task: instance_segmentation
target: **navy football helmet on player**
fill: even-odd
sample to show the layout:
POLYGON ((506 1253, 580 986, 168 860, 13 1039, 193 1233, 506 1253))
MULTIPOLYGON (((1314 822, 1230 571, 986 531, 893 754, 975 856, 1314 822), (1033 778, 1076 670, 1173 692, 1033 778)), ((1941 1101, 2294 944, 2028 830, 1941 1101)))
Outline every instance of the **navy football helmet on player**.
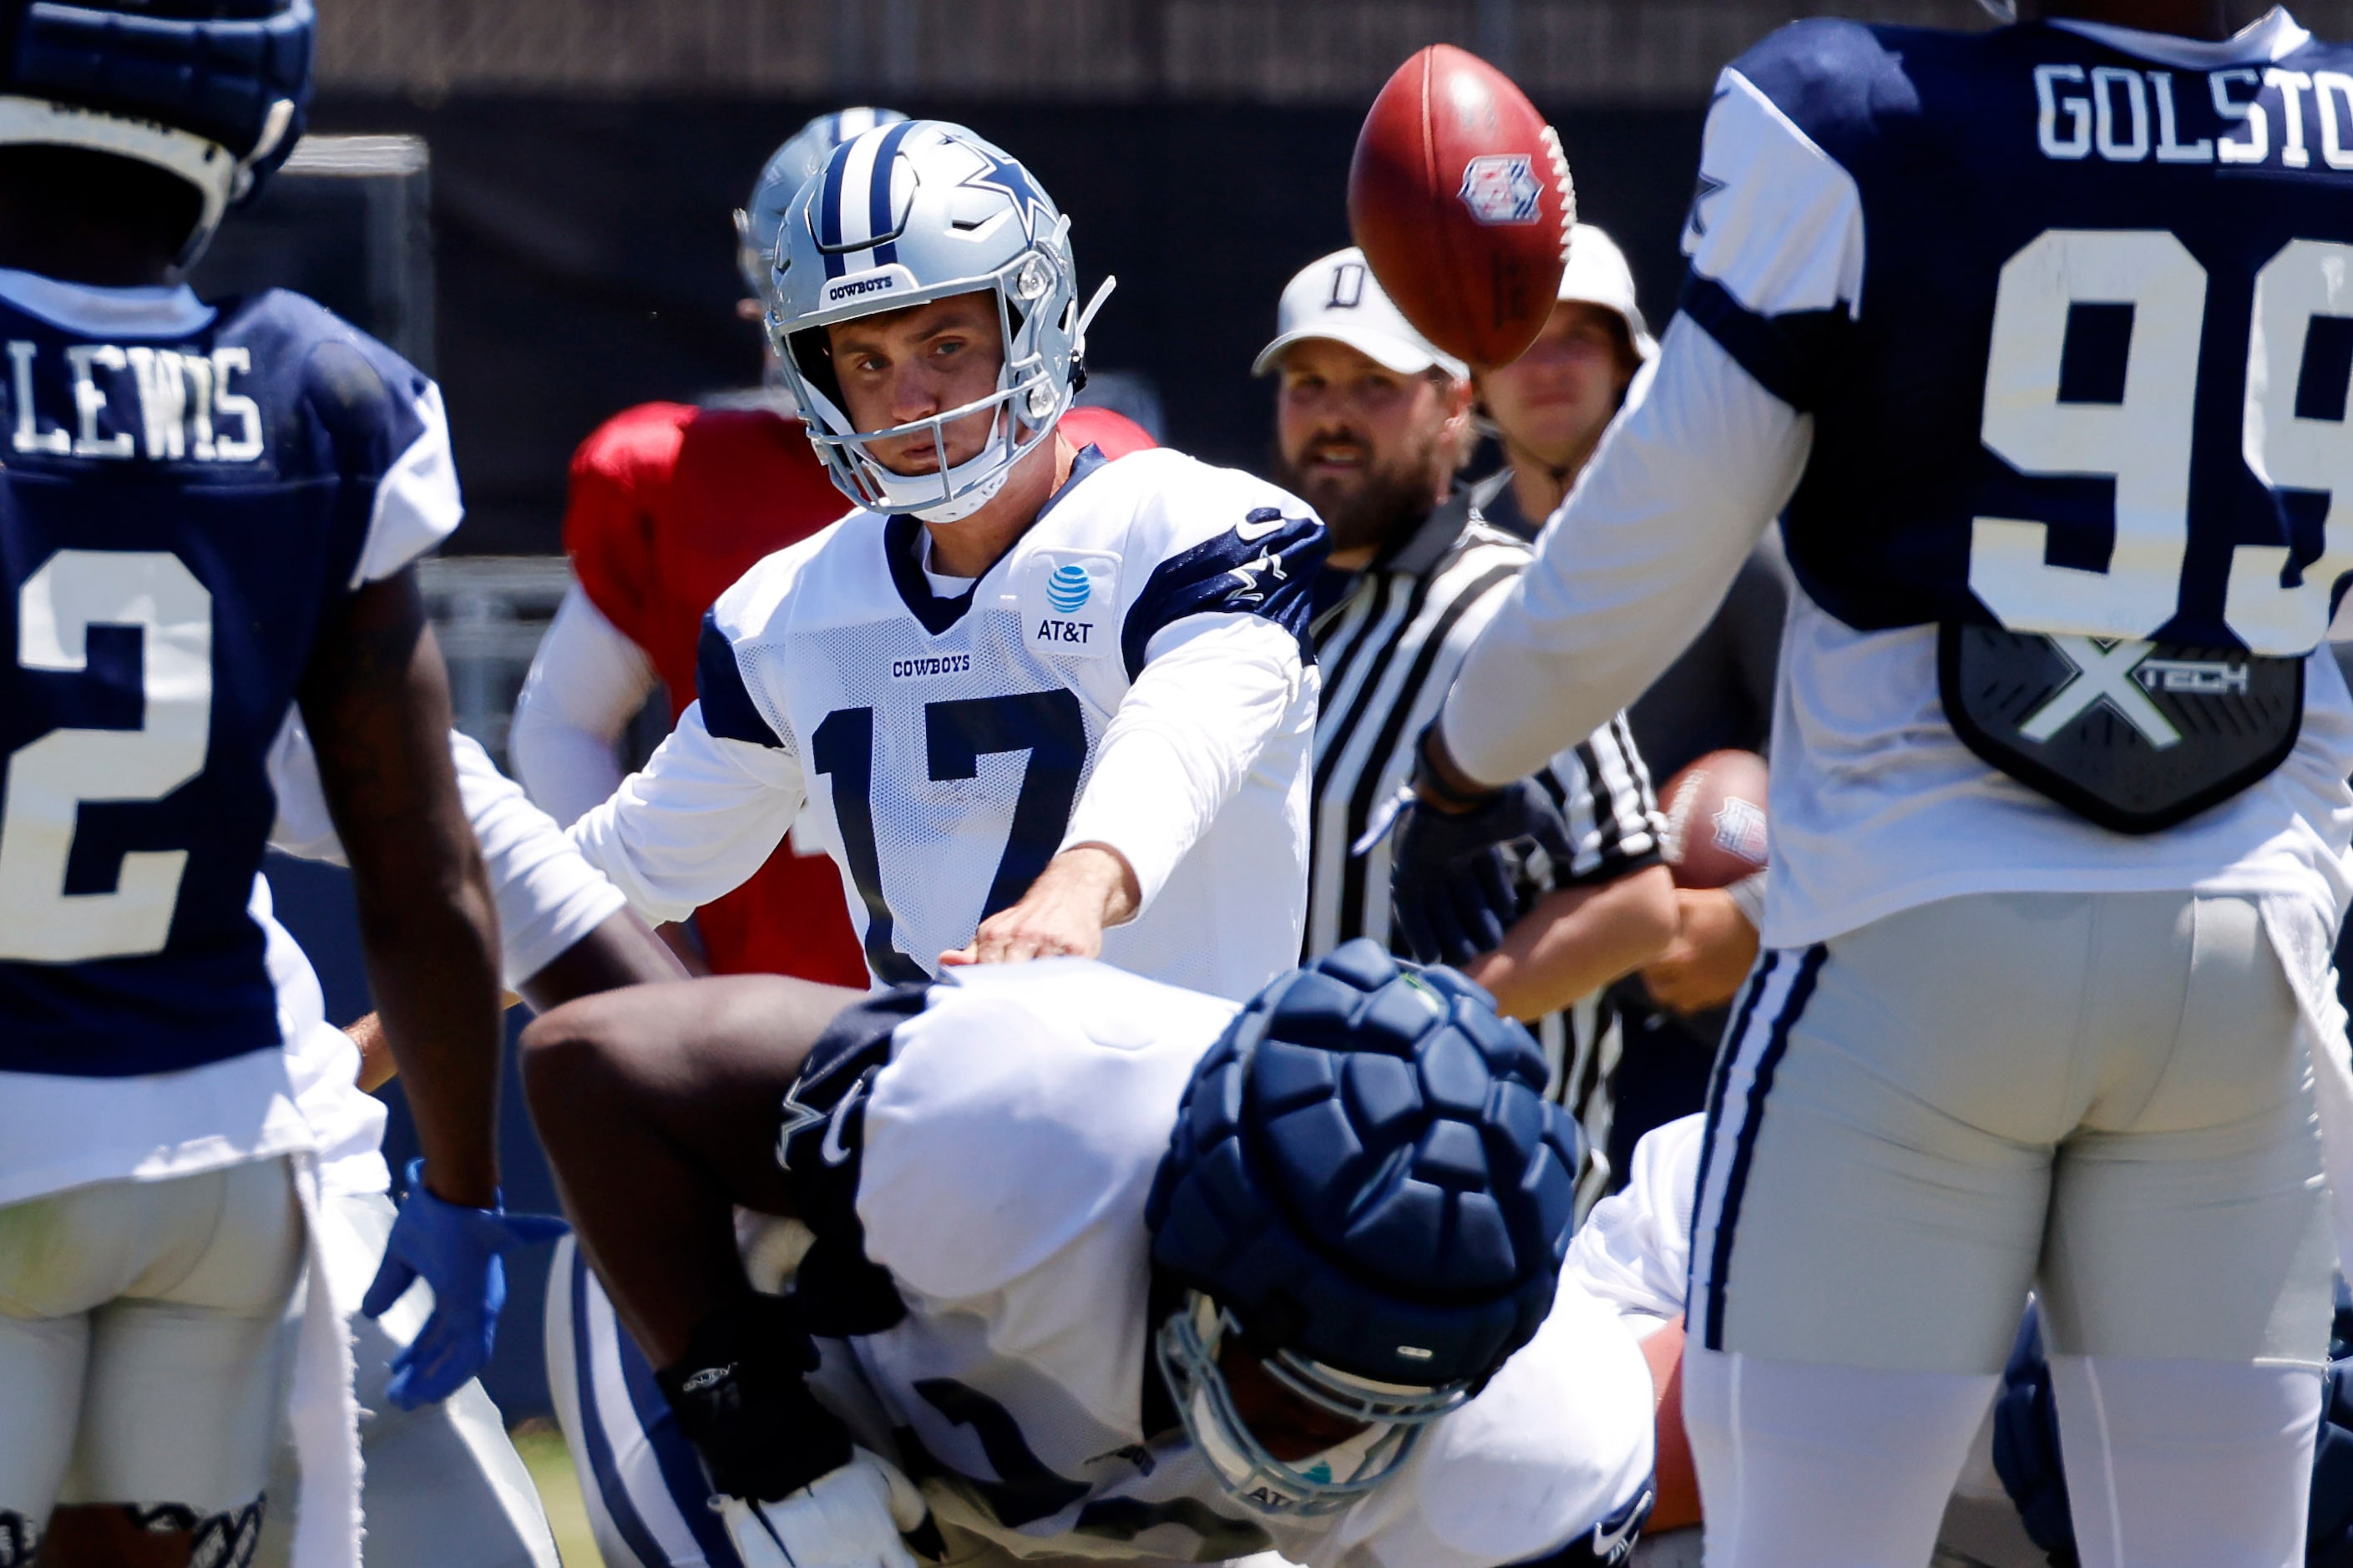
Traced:
POLYGON ((1449 969, 1418 969, 1361 938, 1269 985, 1242 1011, 1194 1072, 1147 1206, 1155 1268, 1187 1292, 1156 1332, 1157 1361, 1190 1437, 1232 1496, 1261 1513, 1312 1515, 1345 1508, 1404 1462, 1423 1426, 1466 1403, 1546 1319, 1573 1225, 1576 1126, 1544 1097, 1546 1060, 1524 1026, 1498 1016, 1485 993, 1449 969), (1362 1436, 1299 1465, 1275 1458, 1239 1415, 1217 1358, 1232 1334, 1293 1396, 1366 1426, 1362 1436))
POLYGON ((315 20, 311 0, 33 0, 0 9, 0 144, 68 146, 124 157, 163 168, 193 184, 202 197, 201 216, 180 252, 183 267, 199 256, 228 206, 249 196, 285 159, 302 132, 311 89, 315 20))
POLYGON ((1084 331, 1113 283, 1108 278, 1081 311, 1067 220, 1021 163, 963 126, 911 120, 868 132, 839 145, 790 205, 777 241, 769 332, 812 443, 838 487, 859 506, 947 523, 972 515, 1000 491, 1013 466, 1050 435, 1083 384, 1084 331), (977 291, 994 294, 1004 353, 995 391, 972 403, 890 429, 859 430, 843 406, 825 327, 860 317, 977 291), (926 434, 940 455, 938 471, 915 477, 894 473, 869 453, 870 441, 926 434), (944 434, 947 426, 978 414, 991 419, 990 437, 976 455, 951 466, 944 434))

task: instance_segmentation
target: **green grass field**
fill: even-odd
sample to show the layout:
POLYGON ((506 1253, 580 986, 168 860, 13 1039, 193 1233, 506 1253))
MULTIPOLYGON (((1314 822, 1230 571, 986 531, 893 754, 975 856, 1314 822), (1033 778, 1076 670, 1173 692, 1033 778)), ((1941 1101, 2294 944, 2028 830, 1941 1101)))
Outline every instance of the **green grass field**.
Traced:
POLYGON ((602 1568, 602 1560, 594 1542, 579 1482, 562 1436, 553 1422, 533 1419, 514 1429, 512 1436, 533 1478, 542 1499, 565 1568, 602 1568))

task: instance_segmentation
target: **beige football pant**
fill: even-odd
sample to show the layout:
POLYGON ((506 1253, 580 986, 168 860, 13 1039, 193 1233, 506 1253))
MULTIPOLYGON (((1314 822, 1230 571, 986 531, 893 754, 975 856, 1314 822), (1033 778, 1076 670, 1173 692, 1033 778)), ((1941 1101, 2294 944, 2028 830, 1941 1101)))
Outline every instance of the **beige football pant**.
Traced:
POLYGON ((2206 1568, 2298 1562, 2334 1263, 2306 1056, 2291 989, 2252 900, 2157 894, 1974 895, 1916 907, 1810 949, 1767 952, 1737 1007, 1715 1073, 1694 1219, 1686 1405, 1707 1506, 1711 1564, 1922 1563, 2031 1289, 2040 1290, 2058 1391, 2074 1515, 2086 1564, 2185 1563, 2206 1568))
POLYGON ((177 1505, 202 1520, 247 1510, 262 1492, 277 1431, 290 1337, 281 1332, 301 1278, 306 1233, 289 1164, 275 1158, 164 1182, 105 1182, 0 1208, 0 1517, 37 1530, 55 1502, 177 1505))

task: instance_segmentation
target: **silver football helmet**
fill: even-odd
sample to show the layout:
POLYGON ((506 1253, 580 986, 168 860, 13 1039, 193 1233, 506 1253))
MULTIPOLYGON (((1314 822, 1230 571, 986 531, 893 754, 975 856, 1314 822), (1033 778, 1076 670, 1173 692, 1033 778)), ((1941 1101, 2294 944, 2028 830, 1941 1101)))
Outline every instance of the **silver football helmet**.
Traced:
POLYGON ((1978 0, 1984 8, 2005 25, 2017 22, 2016 0, 1978 0))
POLYGON ((738 245, 739 269, 749 292, 767 309, 774 309, 773 278, 776 241, 786 211, 798 192, 819 169, 835 148, 866 131, 904 121, 908 116, 892 110, 857 106, 817 116, 807 122, 772 153, 757 178, 745 205, 733 213, 738 245))
POLYGON ((860 507, 944 522, 968 517, 998 493, 1014 465, 1051 434, 1083 381, 1084 331, 1113 284, 1107 278, 1083 312, 1078 305, 1068 222, 1019 162, 964 127, 941 121, 909 121, 866 132, 837 148, 787 208, 777 245, 768 329, 786 384, 802 414, 807 434, 837 486, 860 507), (852 319, 981 290, 993 293, 1005 351, 995 390, 987 396, 907 425, 860 431, 849 417, 832 366, 827 326, 852 319), (940 458, 937 471, 914 477, 893 473, 868 452, 870 441, 928 434, 940 458), (976 415, 990 418, 989 437, 976 456, 949 466, 945 427, 976 415))

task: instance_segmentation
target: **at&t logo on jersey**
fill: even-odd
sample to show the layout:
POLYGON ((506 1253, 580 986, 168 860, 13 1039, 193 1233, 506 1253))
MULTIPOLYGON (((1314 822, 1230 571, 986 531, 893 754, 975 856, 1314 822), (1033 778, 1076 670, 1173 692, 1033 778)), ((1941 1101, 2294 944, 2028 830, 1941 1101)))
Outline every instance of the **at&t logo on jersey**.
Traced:
POLYGON ((1025 638, 1034 647, 1043 646, 1061 657, 1101 657, 1115 645, 1119 557, 1109 553, 1043 552, 1029 563, 1021 580, 1020 603, 1025 638))
POLYGON ((1091 596, 1091 584, 1083 569, 1071 563, 1058 568, 1049 578, 1046 591, 1050 606, 1060 615, 1071 615, 1083 607, 1091 596))

